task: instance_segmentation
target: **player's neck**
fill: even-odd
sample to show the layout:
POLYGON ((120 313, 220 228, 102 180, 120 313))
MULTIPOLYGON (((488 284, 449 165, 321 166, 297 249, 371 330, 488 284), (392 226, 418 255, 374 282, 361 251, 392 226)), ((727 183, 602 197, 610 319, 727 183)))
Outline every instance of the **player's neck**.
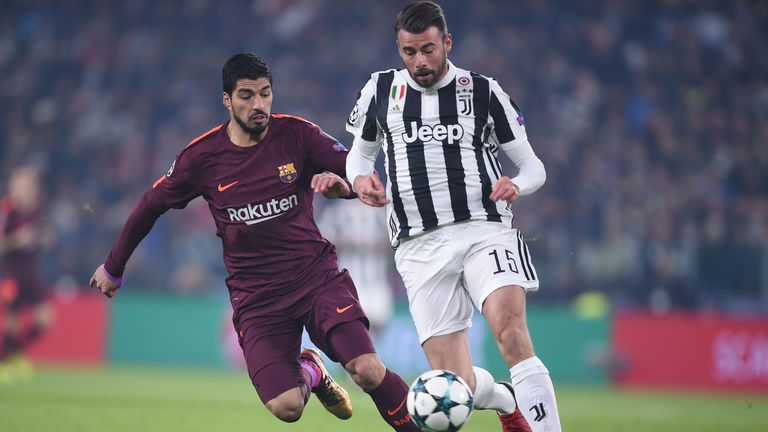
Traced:
POLYGON ((451 64, 446 58, 446 66, 442 74, 437 80, 435 84, 436 85, 442 81, 448 74, 450 70, 451 66, 451 64))
POLYGON ((267 134, 268 127, 257 136, 250 134, 244 130, 234 121, 230 121, 226 130, 231 142, 237 146, 242 147, 250 147, 258 144, 263 141, 267 134))

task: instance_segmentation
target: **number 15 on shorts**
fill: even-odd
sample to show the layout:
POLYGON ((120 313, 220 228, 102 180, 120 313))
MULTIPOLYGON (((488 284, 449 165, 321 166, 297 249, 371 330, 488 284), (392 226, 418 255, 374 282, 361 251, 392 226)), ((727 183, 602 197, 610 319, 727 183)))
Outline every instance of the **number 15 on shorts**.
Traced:
POLYGON ((519 268, 513 252, 507 249, 501 250, 493 250, 487 254, 491 256, 495 267, 494 275, 510 271, 516 274, 519 274, 519 268))

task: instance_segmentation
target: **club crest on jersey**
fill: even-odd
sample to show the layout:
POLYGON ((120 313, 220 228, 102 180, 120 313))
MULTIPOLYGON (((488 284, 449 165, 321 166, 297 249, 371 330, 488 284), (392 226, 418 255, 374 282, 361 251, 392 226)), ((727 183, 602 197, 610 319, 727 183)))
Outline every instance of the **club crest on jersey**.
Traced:
POLYGON ((286 163, 288 164, 281 165, 277 167, 280 178, 282 182, 287 183, 291 183, 296 180, 297 176, 297 172, 294 166, 294 163, 286 163))
POLYGON ((472 90, 467 88, 462 89, 457 89, 457 96, 459 109, 459 113, 463 115, 469 115, 472 113, 473 105, 473 97, 472 90))
POLYGON ((392 86, 390 96, 392 100, 397 101, 401 100, 405 97, 406 87, 405 83, 400 85, 394 85, 392 86))

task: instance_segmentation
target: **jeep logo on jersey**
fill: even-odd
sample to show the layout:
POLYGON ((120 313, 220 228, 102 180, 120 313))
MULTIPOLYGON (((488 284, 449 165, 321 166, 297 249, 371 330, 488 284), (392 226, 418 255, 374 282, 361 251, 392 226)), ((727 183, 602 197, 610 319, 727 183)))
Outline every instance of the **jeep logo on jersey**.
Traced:
POLYGON ((250 204, 244 207, 238 208, 227 208, 226 210, 232 222, 243 222, 247 225, 251 225, 281 216, 298 205, 298 199, 296 194, 294 194, 279 200, 275 198, 267 202, 250 204))
POLYGON ((439 141, 441 142, 447 140, 448 145, 460 140, 464 134, 464 130, 462 126, 458 124, 446 125, 439 124, 435 125, 423 125, 419 128, 416 121, 411 122, 411 135, 407 135, 407 133, 403 133, 402 137, 405 142, 409 144, 418 140, 422 142, 439 141))

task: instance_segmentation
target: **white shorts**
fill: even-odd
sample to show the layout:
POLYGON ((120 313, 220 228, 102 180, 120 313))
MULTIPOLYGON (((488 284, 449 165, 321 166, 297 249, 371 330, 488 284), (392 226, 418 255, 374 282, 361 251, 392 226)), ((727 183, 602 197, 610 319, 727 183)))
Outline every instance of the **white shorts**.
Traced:
POLYGON ((499 223, 474 221, 443 227, 420 236, 401 242, 395 254, 396 265, 406 287, 411 315, 421 344, 432 336, 448 334, 470 327, 475 306, 481 311, 484 300, 495 290, 508 285, 517 285, 528 291, 538 290, 538 279, 527 247, 518 229, 511 229, 499 223))

